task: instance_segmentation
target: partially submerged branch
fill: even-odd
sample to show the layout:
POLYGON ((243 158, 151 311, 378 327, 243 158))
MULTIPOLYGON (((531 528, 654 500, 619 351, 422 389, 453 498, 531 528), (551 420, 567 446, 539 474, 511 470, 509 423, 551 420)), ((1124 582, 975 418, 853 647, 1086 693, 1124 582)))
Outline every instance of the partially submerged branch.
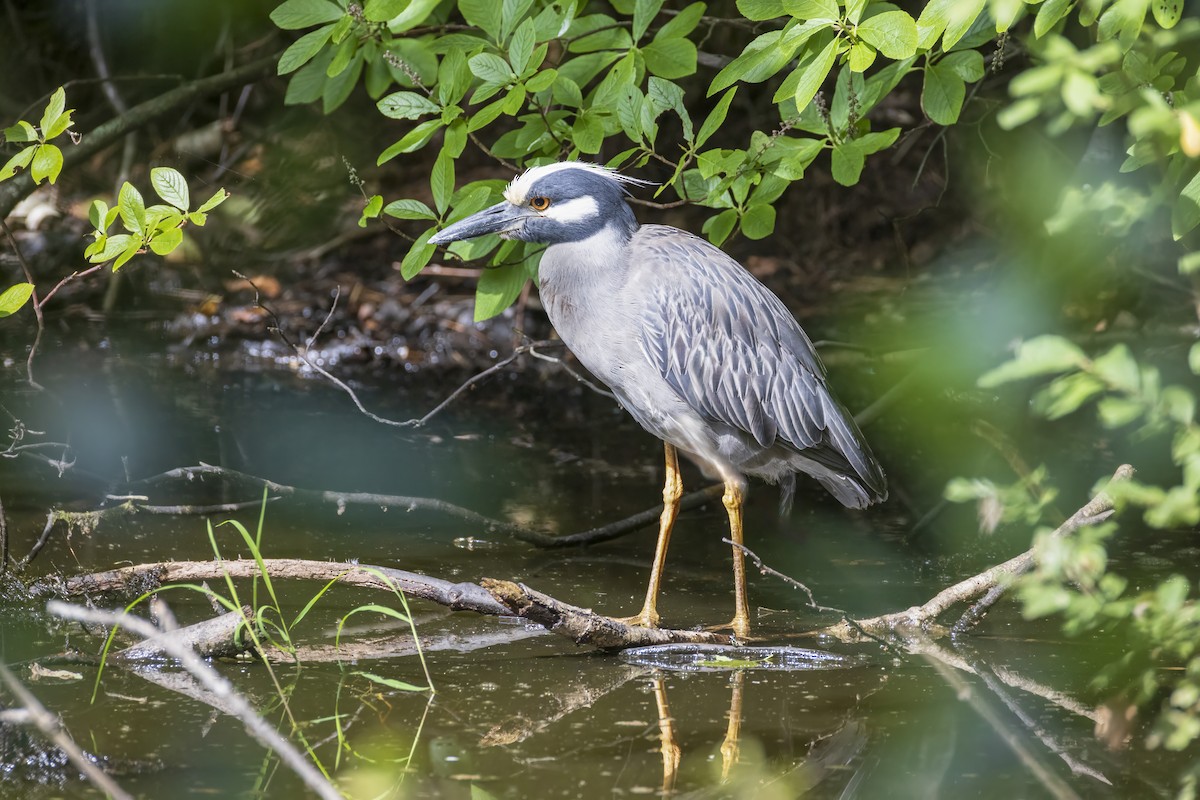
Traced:
POLYGON ((638 627, 594 612, 564 603, 522 584, 485 578, 480 584, 513 614, 540 624, 552 632, 569 638, 581 645, 589 645, 605 649, 615 649, 656 644, 677 643, 732 644, 732 637, 707 631, 693 631, 638 627))
MULTIPOLYGON (((378 566, 293 559, 263 559, 263 564, 273 581, 296 579, 338 583, 390 592, 398 590, 411 597, 427 600, 451 609, 495 616, 517 616, 538 624, 581 645, 610 649, 664 643, 731 643, 731 636, 702 631, 641 628, 562 602, 527 587, 510 582, 486 579, 479 583, 455 583, 420 574, 378 566)), ((251 578, 261 576, 257 562, 250 560, 200 562, 163 562, 129 567, 70 578, 41 581, 29 588, 32 596, 77 596, 103 592, 145 593, 169 583, 195 583, 226 578, 251 578)))

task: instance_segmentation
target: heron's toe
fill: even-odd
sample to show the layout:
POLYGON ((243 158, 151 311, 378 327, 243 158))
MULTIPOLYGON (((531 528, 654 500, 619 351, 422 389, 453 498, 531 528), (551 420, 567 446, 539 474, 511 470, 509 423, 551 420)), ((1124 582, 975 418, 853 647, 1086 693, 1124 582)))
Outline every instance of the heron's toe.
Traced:
POLYGON ((658 628, 660 618, 657 612, 643 610, 641 613, 631 616, 614 618, 616 621, 633 626, 649 628, 658 628))

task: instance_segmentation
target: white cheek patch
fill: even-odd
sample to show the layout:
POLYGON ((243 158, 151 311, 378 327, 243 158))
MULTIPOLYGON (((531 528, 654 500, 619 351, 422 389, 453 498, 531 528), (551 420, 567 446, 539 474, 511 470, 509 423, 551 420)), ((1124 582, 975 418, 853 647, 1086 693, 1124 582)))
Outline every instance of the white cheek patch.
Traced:
POLYGON ((554 204, 541 214, 545 217, 563 223, 570 223, 579 222, 599 216, 599 207, 595 199, 589 196, 584 196, 569 200, 559 204, 554 204))

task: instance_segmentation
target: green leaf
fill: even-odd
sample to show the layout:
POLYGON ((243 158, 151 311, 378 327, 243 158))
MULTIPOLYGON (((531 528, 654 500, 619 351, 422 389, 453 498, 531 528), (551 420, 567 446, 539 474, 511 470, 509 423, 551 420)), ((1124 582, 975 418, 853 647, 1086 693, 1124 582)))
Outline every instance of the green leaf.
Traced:
POLYGON ((776 137, 772 150, 781 150, 782 153, 778 161, 773 164, 772 173, 781 178, 788 181, 800 180, 803 176, 805 170, 822 150, 825 143, 820 139, 776 137))
POLYGON ((697 61, 697 47, 690 39, 674 38, 653 41, 641 49, 641 53, 645 60, 647 70, 653 74, 669 79, 675 79, 685 77, 695 73, 697 61))
POLYGON ((835 62, 839 39, 835 36, 824 48, 824 49, 805 65, 799 68, 800 75, 794 94, 794 98, 798 112, 802 112, 809 104, 820 88, 835 62))
POLYGON ((837 0, 783 0, 783 8, 789 14, 802 20, 819 19, 837 20, 840 14, 837 0))
POLYGON ((89 209, 89 223, 97 230, 104 232, 107 228, 107 222, 106 218, 109 212, 109 208, 106 202, 100 199, 92 200, 89 209))
POLYGON ((145 230, 146 213, 143 198, 139 191, 130 182, 125 182, 119 191, 118 204, 123 224, 131 233, 141 233, 145 230))
POLYGON ((1173 28, 1180 20, 1185 0, 1152 0, 1151 7, 1153 15, 1156 21, 1162 28, 1167 29, 1173 28))
POLYGON ((729 107, 737 90, 736 86, 727 90, 704 121, 696 137, 695 144, 697 148, 706 142, 722 125, 727 115, 729 107))
POLYGON ((948 51, 970 28, 983 9, 986 0, 930 0, 917 19, 917 48, 925 50, 932 49, 939 36, 943 37, 942 48, 948 51))
POLYGON ((528 66, 536 41, 536 34, 533 19, 526 18, 515 31, 509 44, 508 53, 510 63, 513 71, 518 75, 523 74, 528 66))
POLYGON ((400 14, 410 5, 410 0, 366 0, 363 10, 364 17, 369 21, 376 22, 385 22, 400 14))
POLYGON ((559 77, 556 69, 551 68, 542 71, 538 73, 525 82, 525 86, 528 92, 535 94, 550 88, 555 84, 559 77))
POLYGON ((848 65, 851 71, 860 73, 863 72, 873 64, 876 58, 877 52, 874 47, 864 41, 858 41, 853 44, 849 50, 848 65))
POLYGON ((500 267, 485 269, 481 274, 476 292, 474 320, 478 322, 497 316, 510 306, 520 294, 528 278, 527 274, 522 264, 510 264, 500 267))
POLYGON ((33 142, 38 140, 37 129, 30 123, 24 120, 20 120, 12 126, 5 129, 4 134, 6 143, 18 143, 33 142))
POLYGON ((52 128, 64 111, 66 102, 65 97, 65 88, 59 87, 51 96, 44 110, 39 127, 40 127, 45 138, 52 138, 46 135, 46 132, 52 128))
POLYGON ((977 384, 983 388, 992 388, 1001 384, 1035 376, 1059 373, 1080 367, 1088 360, 1080 348, 1063 337, 1051 335, 1043 335, 1021 342, 1013 359, 986 373, 978 379, 977 384))
POLYGON ((1190 370, 1195 374, 1200 376, 1200 342, 1195 342, 1189 350, 1188 362, 1190 370))
POLYGON ((577 116, 572 127, 572 140, 582 153, 593 155, 599 153, 604 140, 604 125, 599 115, 588 109, 577 116))
POLYGON ((1105 387, 1101 381, 1086 373, 1071 373, 1057 378, 1033 396, 1031 403, 1033 411, 1051 420, 1059 419, 1072 413, 1094 397, 1104 391, 1105 387))
POLYGON ((186 212, 190 202, 188 185, 183 175, 173 168, 167 167, 157 167, 151 169, 150 174, 152 187, 162 200, 180 210, 186 212))
POLYGON ((1140 387, 1140 371, 1137 363, 1128 347, 1123 344, 1118 344, 1105 353, 1097 357, 1093 360, 1091 372, 1115 388, 1131 393, 1136 393, 1140 387))
POLYGON ((30 298, 34 289, 34 284, 24 282, 13 285, 0 294, 0 318, 10 316, 21 308, 30 298))
POLYGON ((715 245, 720 246, 731 234, 738 219, 737 209, 728 208, 705 221, 702 227, 702 232, 706 233, 710 241, 715 245))
POLYGON ((1144 410, 1142 404, 1128 398, 1110 395, 1100 399, 1097 404, 1097 413, 1103 426, 1110 429, 1120 428, 1132 422, 1142 416, 1144 410))
POLYGON ((985 73, 985 68, 983 56, 978 50, 966 50, 953 52, 948 54, 938 62, 938 66, 955 74, 965 82, 972 83, 982 79, 985 73))
MULTIPOLYGON (((124 249, 117 255, 112 265, 112 270, 114 273, 134 256, 138 254, 144 244, 142 236, 138 235, 128 235, 124 249)), ((118 239, 122 237, 110 237, 110 242, 115 239, 118 239)))
POLYGON ((336 21, 344 15, 343 10, 327 0, 287 0, 270 12, 270 19, 279 27, 286 30, 294 30, 336 21))
POLYGON ((63 158, 62 151, 56 146, 52 144, 42 144, 37 147, 30 166, 30 172, 35 184, 39 184, 44 179, 48 179, 50 184, 54 184, 63 166, 63 158))
POLYGON ((225 189, 220 188, 206 201, 196 211, 203 213, 210 211, 225 201, 230 195, 225 189))
POLYGON ((705 2, 693 2, 662 25, 655 35, 655 39, 683 38, 692 32, 700 22, 706 9, 705 2))
POLYGON ((632 21, 632 33, 634 42, 639 42, 646 32, 654 18, 659 12, 663 4, 663 0, 635 0, 632 21))
MULTIPOLYGON (((1188 233, 1200 223, 1200 171, 1183 187, 1173 206, 1171 222, 1173 239, 1178 240, 1188 233)), ((0 172, 0 178, 5 177, 0 172)))
POLYGON ((443 58, 438 68, 437 89, 437 96, 441 106, 457 104, 465 95, 471 84, 472 76, 464 54, 461 50, 455 49, 448 52, 443 58))
POLYGON ((1039 7, 1034 24, 1034 33, 1036 38, 1040 38, 1053 28, 1062 19, 1069 13, 1076 0, 1047 0, 1039 7))
POLYGON ((819 30, 830 27, 831 23, 817 22, 791 28, 785 38, 784 31, 770 31, 751 41, 741 53, 715 76, 707 92, 711 95, 738 81, 754 83, 762 81, 774 75, 788 63, 805 41, 819 30))
POLYGON ((936 63, 925 68, 924 81, 921 98, 921 106, 928 118, 939 125, 952 125, 958 121, 965 95, 965 83, 956 73, 936 63))
POLYGON ((48 128, 43 131, 43 138, 48 141, 56 138, 66 131, 73 124, 72 119, 73 110, 68 109, 57 117, 48 128))
POLYGON ((321 51, 308 63, 296 71, 289 80, 288 86, 285 94, 285 105, 294 105, 312 102, 320 98, 328 81, 325 71, 333 56, 332 49, 326 49, 321 51))
POLYGON ((510 33, 525 16, 534 0, 502 0, 501 9, 501 19, 500 40, 507 39, 510 33))
POLYGON ((763 21, 773 19, 784 15, 783 0, 737 0, 736 6, 743 16, 753 21, 763 21))
POLYGON ((388 204, 383 209, 383 213, 398 219, 411 220, 415 219, 436 220, 437 216, 425 203, 414 199, 399 199, 388 204))
POLYGON ((419 686, 394 679, 382 677, 373 673, 359 671, 354 673, 368 679, 372 682, 390 688, 402 691, 411 692, 422 692, 426 691, 430 688, 426 686, 419 686))
POLYGON ((364 58, 363 51, 356 52, 350 63, 349 67, 336 76, 331 76, 324 86, 322 93, 322 107, 323 113, 328 114, 344 103, 358 82, 364 65, 364 58))
POLYGON ((471 57, 468 61, 471 72, 484 81, 503 85, 507 85, 516 77, 510 66, 503 58, 489 53, 481 53, 471 57))
POLYGON ((0 181, 12 178, 18 171, 27 167, 30 163, 39 147, 39 145, 30 145, 20 151, 8 160, 0 171, 0 181))
POLYGON ((865 163, 865 153, 851 141, 835 145, 831 155, 831 176, 840 184, 844 186, 854 186, 858 181, 865 163))
POLYGON ((897 60, 909 57, 915 53, 917 44, 917 31, 916 22, 905 11, 895 10, 878 14, 863 21, 857 28, 857 35, 873 46, 886 57, 897 60))
POLYGON ((436 159, 431 174, 431 192, 439 215, 444 214, 449 206, 449 201, 454 189, 455 179, 455 168, 454 161, 445 150, 442 150, 436 159))
POLYGON ((443 121, 439 118, 425 121, 416 126, 399 140, 382 152, 377 160, 377 165, 382 165, 399 154, 412 152, 424 146, 444 125, 443 121))
POLYGON ((325 25, 300 37, 287 48, 280 57, 277 67, 277 74, 282 75, 291 73, 310 61, 316 54, 329 40, 333 30, 334 25, 325 25))
POLYGON ((365 228, 369 220, 378 218, 383 208, 383 200, 381 195, 375 194, 369 199, 363 210, 358 222, 359 227, 365 228))
POLYGON ((175 227, 167 230, 152 239, 149 244, 152 251, 157 255, 164 256, 170 253, 182 243, 183 237, 182 229, 175 227))
POLYGON ((769 204, 761 203, 750 205, 746 210, 741 219, 741 231, 748 239, 757 240, 769 236, 774 230, 776 222, 776 209, 769 204))
POLYGON ((102 238, 103 246, 97 251, 89 254, 88 259, 93 263, 102 263, 111 260, 124 251, 132 239, 140 241, 140 237, 136 237, 129 234, 118 234, 102 238))
POLYGON ((410 280, 422 270, 432 257, 436 250, 436 246, 428 244, 428 240, 434 233, 436 228, 431 228, 420 234, 402 261, 400 268, 401 274, 405 281, 410 280))
POLYGON ((659 111, 672 110, 678 115, 681 121, 685 141, 690 142, 694 141, 694 134, 693 123, 684 101, 684 91, 682 87, 670 81, 652 76, 647 81, 647 98, 659 111))
POLYGON ((397 91, 379 100, 377 106, 381 113, 387 118, 411 120, 427 114, 437 113, 441 111, 441 107, 425 96, 411 91, 397 91))
POLYGON ((428 21, 430 14, 442 0, 407 0, 407 4, 400 13, 388 19, 388 30, 393 34, 402 33, 428 21))
POLYGON ((486 32, 494 40, 498 42, 501 38, 501 16, 502 8, 499 0, 459 0, 458 5, 460 11, 469 24, 486 32))

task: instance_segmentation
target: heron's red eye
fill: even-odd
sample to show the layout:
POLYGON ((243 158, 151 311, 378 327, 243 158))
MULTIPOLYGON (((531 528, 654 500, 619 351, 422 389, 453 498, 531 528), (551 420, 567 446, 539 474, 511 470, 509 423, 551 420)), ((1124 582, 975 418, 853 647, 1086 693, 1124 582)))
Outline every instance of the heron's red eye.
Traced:
POLYGON ((536 211, 541 212, 546 210, 550 206, 551 202, 548 197, 540 196, 530 198, 529 203, 530 207, 536 211))

